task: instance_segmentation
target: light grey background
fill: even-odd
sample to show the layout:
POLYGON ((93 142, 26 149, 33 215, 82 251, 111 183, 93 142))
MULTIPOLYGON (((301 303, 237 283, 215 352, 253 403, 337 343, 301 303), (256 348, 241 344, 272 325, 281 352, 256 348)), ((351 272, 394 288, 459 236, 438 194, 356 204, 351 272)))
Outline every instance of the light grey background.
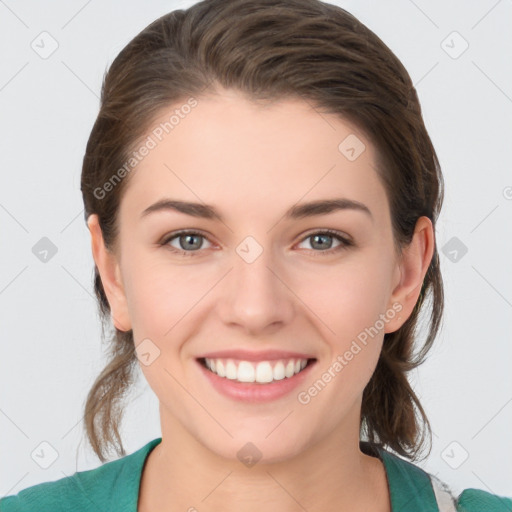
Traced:
MULTIPOLYGON (((83 151, 98 110, 103 72, 126 43, 159 15, 195 2, 97 0, 48 2, 0 0, 0 144, 0 258, 1 392, 0 403, 0 496, 12 494, 37 483, 59 479, 76 471, 97 467, 100 463, 85 442, 82 418, 84 398, 105 361, 92 284, 93 263, 79 186, 83 151), (31 250, 45 236, 57 247, 57 253, 44 264, 31 250), (59 44, 55 52, 44 59, 39 54, 50 50, 54 40, 59 44), (46 469, 40 467, 51 463, 52 449, 59 455, 46 469)), ((446 182, 445 201, 437 232, 446 296, 445 323, 427 362, 411 378, 430 419, 434 433, 431 457, 418 464, 447 482, 456 493, 470 486, 512 496, 512 374, 511 370, 512 263, 512 98, 512 1, 456 1, 396 0, 383 2, 355 1, 337 2, 378 34, 403 62, 416 85, 428 129, 441 162, 446 182)), ((128 454, 161 434, 156 398, 141 374, 123 424, 123 440, 128 454)))

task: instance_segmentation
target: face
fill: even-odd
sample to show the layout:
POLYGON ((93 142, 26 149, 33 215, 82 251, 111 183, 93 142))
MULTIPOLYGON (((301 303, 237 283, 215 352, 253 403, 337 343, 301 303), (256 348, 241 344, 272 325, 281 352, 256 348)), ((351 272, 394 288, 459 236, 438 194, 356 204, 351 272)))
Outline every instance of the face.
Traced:
MULTIPOLYGON (((119 295, 107 292, 113 313, 124 330, 132 329, 143 373, 160 402, 162 431, 191 440, 219 455, 234 460, 249 441, 255 445, 266 462, 284 460, 333 437, 358 439, 361 395, 377 364, 385 332, 395 331, 405 321, 416 300, 407 303, 401 283, 401 268, 394 250, 388 199, 375 169, 375 150, 367 138, 347 122, 331 114, 320 114, 301 100, 286 100, 263 107, 250 102, 237 92, 225 91, 220 95, 204 98, 137 164, 121 202, 119 252, 115 259, 120 285, 119 295), (345 207, 298 210, 306 204, 329 200, 345 200, 345 207), (196 208, 147 208, 165 200, 198 203, 196 208), (218 376, 204 365, 214 365, 218 376), (208 214, 205 204, 219 215, 208 214), (257 378, 260 382, 238 382, 257 378)), ((155 126, 169 119, 175 105, 155 120, 155 126)))

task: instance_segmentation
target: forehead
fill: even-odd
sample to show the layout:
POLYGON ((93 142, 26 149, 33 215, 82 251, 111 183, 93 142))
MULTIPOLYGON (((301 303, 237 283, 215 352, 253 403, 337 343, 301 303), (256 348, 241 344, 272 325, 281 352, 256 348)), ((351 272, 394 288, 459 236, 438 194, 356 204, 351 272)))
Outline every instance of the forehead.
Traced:
POLYGON ((294 203, 339 197, 344 197, 370 204, 377 210, 388 207, 385 193, 376 172, 375 149, 363 133, 350 123, 333 114, 322 113, 301 99, 288 99, 263 105, 251 101, 236 91, 226 91, 221 94, 197 99, 197 105, 169 121, 180 105, 174 105, 164 110, 156 117, 144 139, 150 138, 152 147, 132 171, 127 189, 121 204, 122 216, 138 215, 153 202, 166 197, 216 205, 228 218, 243 215, 277 215, 294 203))

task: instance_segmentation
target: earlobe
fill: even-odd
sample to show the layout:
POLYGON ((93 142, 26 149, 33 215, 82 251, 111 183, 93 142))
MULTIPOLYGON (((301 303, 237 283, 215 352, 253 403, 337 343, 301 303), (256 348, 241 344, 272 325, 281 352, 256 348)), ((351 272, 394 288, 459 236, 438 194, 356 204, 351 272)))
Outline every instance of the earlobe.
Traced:
POLYGON ((424 279, 433 256, 434 248, 434 233, 431 220, 427 216, 422 216, 417 220, 413 237, 409 245, 403 250, 401 259, 397 268, 397 273, 399 276, 399 281, 393 290, 388 306, 392 308, 394 303, 396 305, 393 309, 397 310, 397 304, 401 308, 399 313, 387 324, 385 332, 393 332, 399 329, 411 314, 416 304, 420 294, 424 279))
POLYGON ((113 323, 118 330, 127 331, 131 330, 131 322, 129 316, 126 297, 121 275, 119 263, 115 255, 105 247, 101 228, 97 214, 91 214, 88 218, 87 223, 91 236, 91 245, 93 257, 99 272, 105 293, 109 302, 111 313, 113 323))

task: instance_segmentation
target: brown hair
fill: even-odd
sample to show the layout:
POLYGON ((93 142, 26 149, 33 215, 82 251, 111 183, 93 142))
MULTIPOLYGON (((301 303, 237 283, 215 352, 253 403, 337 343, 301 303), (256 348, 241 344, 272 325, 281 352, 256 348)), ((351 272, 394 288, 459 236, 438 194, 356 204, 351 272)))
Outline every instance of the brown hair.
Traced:
MULTIPOLYGON (((204 0, 185 10, 175 10, 154 21, 129 42, 112 63, 103 80, 100 110, 87 143, 81 179, 86 221, 90 214, 97 213, 106 247, 115 250, 118 232, 117 213, 129 176, 122 178, 106 195, 103 187, 128 160, 138 141, 147 134, 152 122, 163 109, 221 87, 241 91, 253 100, 272 101, 288 98, 301 98, 323 111, 336 114, 357 126, 376 147, 379 163, 377 170, 388 195, 395 247, 399 250, 411 241, 417 219, 426 215, 435 225, 443 200, 443 180, 437 156, 425 127, 417 94, 409 75, 400 61, 376 35, 344 9, 316 0, 204 0)), ((372 443, 388 447, 401 455, 415 460, 425 440, 423 425, 432 435, 427 417, 407 378, 407 373, 422 363, 434 340, 441 323, 444 301, 438 253, 436 246, 416 306, 407 321, 395 332, 386 334, 377 367, 363 393, 360 432, 372 443), (413 353, 421 311, 429 294, 431 299, 426 339, 417 354, 413 353)), ((115 329, 110 339, 110 360, 92 386, 85 404, 86 433, 94 451, 103 462, 107 448, 114 446, 119 455, 125 455, 118 429, 123 414, 122 401, 132 382, 137 359, 132 333, 115 329)), ((111 326, 110 309, 96 265, 94 284, 103 326, 111 326)))

